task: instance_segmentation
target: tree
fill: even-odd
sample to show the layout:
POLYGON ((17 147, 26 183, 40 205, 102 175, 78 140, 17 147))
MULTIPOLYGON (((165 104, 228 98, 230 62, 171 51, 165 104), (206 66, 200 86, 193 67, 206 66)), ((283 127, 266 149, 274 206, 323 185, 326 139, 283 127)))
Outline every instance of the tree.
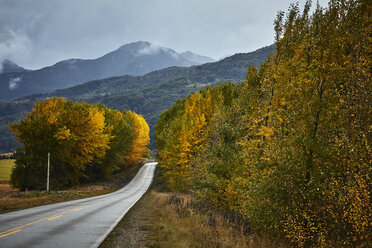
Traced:
POLYGON ((61 98, 52 98, 42 102, 37 102, 32 112, 28 114, 26 118, 19 123, 14 123, 9 126, 14 133, 19 142, 23 142, 23 147, 19 148, 20 155, 17 159, 15 168, 11 178, 11 182, 14 186, 22 189, 29 188, 41 189, 45 187, 44 179, 45 177, 47 153, 51 152, 51 162, 52 166, 51 171, 52 178, 51 183, 54 187, 60 187, 68 185, 74 185, 79 183, 79 178, 83 177, 85 165, 91 162, 94 157, 103 157, 107 148, 109 148, 108 141, 110 137, 106 129, 103 113, 96 108, 84 103, 74 103, 61 98))
POLYGON ((310 14, 311 1, 307 1, 301 14, 298 4, 292 4, 285 19, 283 12, 279 12, 275 24, 276 52, 258 69, 252 66, 248 69, 247 80, 238 87, 229 104, 223 104, 227 91, 217 87, 207 90, 212 108, 197 108, 204 100, 203 91, 192 94, 161 115, 156 136, 161 164, 166 170, 166 176, 172 190, 188 190, 220 206, 240 213, 259 230, 287 240, 297 247, 367 247, 370 237, 369 220, 371 216, 370 193, 372 113, 370 40, 371 32, 371 6, 367 0, 331 0, 327 9, 317 6, 314 13, 310 14), (181 186, 173 184, 181 182, 181 186))
MULTIPOLYGON (((92 166, 87 166, 87 172, 90 180, 97 178, 106 178, 110 177, 113 173, 122 169, 129 165, 126 160, 125 162, 125 157, 131 152, 132 148, 132 142, 135 137, 132 131, 133 128, 129 120, 126 115, 117 110, 112 110, 101 104, 97 106, 104 114, 106 128, 110 135, 109 146, 110 144, 110 149, 107 150, 105 156, 96 158, 92 163, 92 166)), ((146 146, 146 143, 141 145, 146 146)))
POLYGON ((112 174, 146 155, 148 151, 147 146, 149 142, 149 128, 143 117, 132 112, 128 111, 121 112, 109 109, 102 105, 91 105, 84 103, 77 103, 56 97, 35 104, 35 108, 19 123, 14 123, 9 126, 23 146, 17 152, 18 156, 16 161, 16 165, 12 173, 11 180, 12 185, 23 189, 44 189, 46 178, 46 164, 47 154, 51 152, 51 186, 55 189, 79 184, 82 180, 87 181, 111 176, 112 174))
POLYGON ((127 154, 125 158, 128 161, 133 162, 149 155, 149 150, 147 147, 150 141, 149 134, 149 127, 145 120, 142 116, 135 113, 131 111, 124 111, 123 113, 128 120, 131 126, 131 135, 133 138, 131 144, 131 149, 127 154))

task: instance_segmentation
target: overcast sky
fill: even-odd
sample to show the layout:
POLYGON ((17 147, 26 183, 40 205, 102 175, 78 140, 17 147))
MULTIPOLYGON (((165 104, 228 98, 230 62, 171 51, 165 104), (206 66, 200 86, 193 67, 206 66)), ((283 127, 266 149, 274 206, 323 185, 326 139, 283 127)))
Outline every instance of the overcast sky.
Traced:
MULTIPOLYGON (((35 69, 50 65, 62 60, 72 58, 97 58, 125 44, 141 40, 146 41, 182 52, 189 50, 196 53, 218 59, 224 56, 240 52, 249 52, 273 43, 274 38, 273 24, 277 11, 282 10, 286 11, 291 3, 296 0, 0 0, 0 60, 9 59, 26 68, 35 69)), ((320 5, 325 7, 328 0, 321 0, 320 5)), ((305 0, 299 0, 300 8, 304 6, 305 0)))

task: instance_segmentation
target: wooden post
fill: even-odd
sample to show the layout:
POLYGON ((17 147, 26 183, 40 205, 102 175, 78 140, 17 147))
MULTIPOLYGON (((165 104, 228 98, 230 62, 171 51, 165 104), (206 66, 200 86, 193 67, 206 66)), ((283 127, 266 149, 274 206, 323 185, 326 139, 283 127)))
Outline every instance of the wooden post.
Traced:
POLYGON ((50 168, 50 153, 48 153, 48 159, 47 174, 47 190, 49 193, 49 182, 50 168))

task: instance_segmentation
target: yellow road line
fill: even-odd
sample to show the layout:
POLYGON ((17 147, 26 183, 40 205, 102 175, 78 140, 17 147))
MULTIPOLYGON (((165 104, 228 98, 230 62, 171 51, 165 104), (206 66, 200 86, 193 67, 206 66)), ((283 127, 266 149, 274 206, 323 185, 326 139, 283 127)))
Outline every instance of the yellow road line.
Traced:
POLYGON ((16 230, 14 230, 14 231, 0 236, 0 238, 6 237, 7 236, 18 232, 22 230, 20 229, 16 230))
POLYGON ((50 221, 61 217, 64 215, 58 215, 53 217, 52 217, 47 220, 50 221))
POLYGON ((20 231, 20 229, 36 224, 40 222, 48 220, 48 221, 56 219, 63 216, 65 214, 74 211, 79 211, 84 208, 91 205, 85 205, 76 208, 65 211, 61 213, 38 220, 12 229, 2 232, 0 232, 0 238, 2 238, 9 235, 20 231))

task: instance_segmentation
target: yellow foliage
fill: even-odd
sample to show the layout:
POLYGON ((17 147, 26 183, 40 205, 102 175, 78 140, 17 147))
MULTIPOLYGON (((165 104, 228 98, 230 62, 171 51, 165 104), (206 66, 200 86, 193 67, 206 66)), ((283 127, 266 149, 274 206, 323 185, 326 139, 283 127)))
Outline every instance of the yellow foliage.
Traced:
POLYGON ((40 182, 22 179, 26 177, 39 179, 40 167, 45 164, 43 158, 50 152, 53 160, 55 173, 63 173, 55 179, 63 186, 78 184, 80 178, 88 178, 85 174, 90 166, 101 167, 97 171, 108 175, 121 165, 111 165, 115 162, 123 162, 116 158, 127 152, 127 144, 132 141, 131 150, 128 156, 130 162, 141 158, 148 153, 147 146, 149 142, 149 128, 143 117, 128 111, 128 119, 123 119, 123 115, 118 111, 110 110, 103 106, 94 106, 83 103, 78 103, 55 97, 44 101, 37 102, 34 109, 19 123, 10 124, 10 128, 14 133, 17 139, 24 144, 21 149, 17 170, 17 179, 12 183, 20 187, 42 187, 40 182), (112 134, 114 127, 121 130, 115 130, 115 135, 127 135, 130 127, 134 137, 116 137, 112 134), (115 150, 110 153, 110 159, 104 159, 107 152, 111 149, 110 144, 114 141, 115 150), (124 139, 121 143, 117 142, 117 138, 124 139), (103 161, 107 165, 100 165, 103 161), (109 120, 105 117, 107 112, 109 120), (115 125, 120 122, 120 126, 115 125))
POLYGON ((274 134, 274 130, 272 128, 264 126, 261 126, 258 130, 257 134, 255 135, 260 136, 266 136, 264 137, 269 138, 272 137, 274 134))
POLYGON ((328 10, 317 6, 313 14, 309 14, 311 2, 307 0, 302 14, 297 5, 291 5, 285 21, 283 12, 279 12, 275 22, 276 40, 276 53, 268 58, 258 69, 254 67, 248 69, 246 82, 239 86, 238 96, 229 107, 217 104, 223 95, 212 95, 213 88, 192 94, 163 114, 160 122, 163 129, 157 137, 160 143, 159 155, 166 179, 173 190, 186 190, 190 188, 200 196, 222 207, 242 213, 256 228, 288 240, 294 247, 368 247, 370 241, 372 208, 370 191, 372 114, 371 81, 371 6, 368 0, 345 1, 330 1, 328 10))
POLYGON ((68 128, 66 126, 62 126, 64 127, 58 131, 57 132, 54 136, 54 138, 56 138, 58 140, 68 139, 69 138, 71 134, 70 129, 66 129, 68 128))
POLYGON ((131 111, 124 111, 125 115, 127 116, 130 121, 132 129, 133 141, 132 139, 131 149, 126 158, 128 161, 132 162, 142 158, 148 156, 149 152, 148 146, 150 141, 149 134, 149 127, 147 123, 143 117, 131 111))

